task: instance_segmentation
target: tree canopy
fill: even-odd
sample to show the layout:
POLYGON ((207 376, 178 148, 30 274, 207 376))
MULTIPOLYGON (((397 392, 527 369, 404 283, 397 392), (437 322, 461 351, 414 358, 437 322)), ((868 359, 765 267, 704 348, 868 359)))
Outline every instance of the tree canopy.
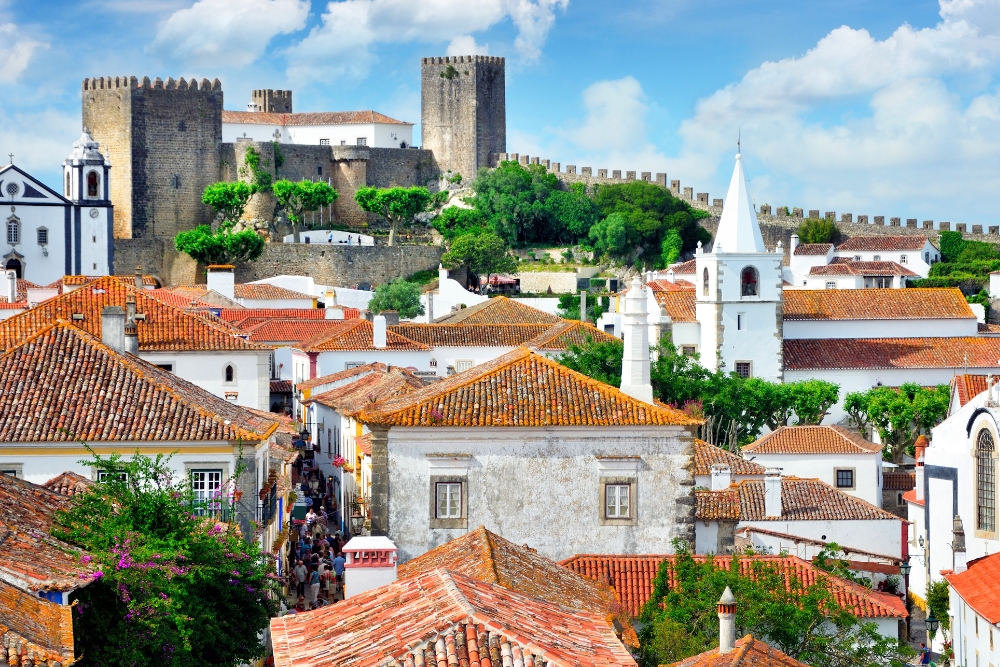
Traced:
POLYGON ((284 210, 292 225, 296 243, 299 239, 299 232, 304 219, 304 213, 318 211, 321 206, 329 206, 338 198, 339 193, 324 181, 312 181, 304 179, 295 183, 287 179, 282 179, 273 183, 271 189, 280 208, 284 210))
POLYGON ((479 231, 459 236, 452 241, 449 250, 441 257, 444 267, 453 268, 464 265, 478 277, 485 275, 488 283, 490 274, 511 273, 517 271, 517 259, 510 254, 508 244, 497 235, 486 231, 479 231))
POLYGON ((905 452, 912 454, 912 447, 918 436, 927 433, 946 417, 950 400, 950 391, 948 385, 939 385, 933 388, 926 388, 914 383, 906 383, 897 388, 891 387, 876 387, 863 392, 850 392, 844 398, 844 408, 851 422, 863 433, 870 428, 879 434, 879 438, 886 446, 886 453, 894 463, 900 463, 905 452))
POLYGON ((841 233, 835 222, 824 218, 825 219, 805 219, 800 223, 796 233, 799 237, 799 242, 803 244, 837 243, 841 237, 841 233))
POLYGON ((256 190, 253 186, 243 181, 221 182, 208 185, 203 192, 202 203, 211 206, 224 227, 231 227, 240 220, 250 199, 256 190))
POLYGON ((359 188, 355 194, 355 200, 363 210, 386 218, 390 223, 389 246, 394 245, 397 231, 399 225, 410 225, 417 214, 426 210, 431 202, 432 196, 426 187, 416 186, 408 188, 398 187, 388 188, 366 187, 359 188))
POLYGON ((230 526, 201 514, 230 507, 235 486, 232 478, 208 507, 196 503, 189 479, 176 479, 164 455, 151 458, 136 454, 129 461, 117 455, 105 458, 95 454, 84 464, 109 473, 84 493, 73 497, 69 509, 56 515, 52 534, 87 551, 84 559, 96 566, 90 584, 74 592, 73 628, 79 665, 156 667, 235 666, 251 662, 265 653, 259 637, 277 610, 278 589, 275 585, 272 560, 261 551, 255 539, 245 539, 230 526))
POLYGON ((420 300, 421 292, 419 285, 401 278, 378 286, 368 307, 371 312, 378 313, 385 311, 396 311, 402 319, 410 319, 424 314, 425 310, 420 300))
POLYGON ((1000 251, 995 244, 978 241, 965 240, 961 232, 951 231, 941 231, 939 239, 942 261, 933 264, 930 269, 928 278, 913 280, 909 284, 915 287, 957 287, 968 296, 976 295, 989 287, 989 274, 1000 269, 1000 251))
POLYGON ((219 264, 234 264, 238 262, 249 262, 257 260, 265 249, 265 240, 256 231, 249 229, 233 232, 224 226, 214 231, 207 225, 202 225, 193 229, 180 232, 175 236, 174 244, 177 251, 186 253, 196 261, 204 265, 219 264))

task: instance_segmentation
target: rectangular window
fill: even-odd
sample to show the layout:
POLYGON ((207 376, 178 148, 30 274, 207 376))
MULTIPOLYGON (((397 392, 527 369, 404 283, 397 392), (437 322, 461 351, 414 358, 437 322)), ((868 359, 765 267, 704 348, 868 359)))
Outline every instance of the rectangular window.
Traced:
POLYGON ((752 362, 748 361, 736 361, 735 364, 735 369, 738 376, 742 378, 750 378, 752 375, 752 362))
POLYGON ((696 354, 696 346, 682 346, 682 354, 688 356, 692 356, 696 354))
POLYGON ((836 484, 837 488, 854 488, 854 469, 836 469, 836 484))
POLYGON ((346 145, 346 140, 341 140, 340 143, 341 146, 346 145))
POLYGON ((360 367, 366 364, 364 362, 359 361, 357 362, 345 362, 345 370, 348 370, 360 367))
POLYGON ((745 313, 737 313, 737 330, 745 330, 745 313))
POLYGON ((873 257, 873 261, 881 261, 881 259, 880 255, 874 255, 873 257))
POLYGON ((219 492, 222 482, 222 471, 218 469, 210 470, 191 470, 190 473, 192 489, 195 503, 200 506, 198 511, 211 510, 216 510, 220 509, 219 492))
POLYGON ((322 166, 317 166, 317 174, 318 176, 322 176, 322 166))
POLYGON ((48 241, 48 230, 45 228, 39 228, 37 231, 37 245, 47 245, 48 241))
POLYGON ((4 464, 0 464, 0 474, 18 478, 23 478, 23 464, 2 463, 4 464))
POLYGON ((631 519, 631 485, 627 484, 609 484, 605 486, 605 518, 610 519, 631 519))
POLYGON ((456 371, 460 373, 470 369, 474 366, 474 361, 470 360, 456 360, 456 371))
POLYGON ((860 255, 855 255, 853 258, 854 261, 861 261, 861 259, 862 259, 860 255))
POLYGON ((900 256, 900 264, 904 265, 907 264, 907 255, 904 254, 900 256))
POLYGON ((15 220, 10 220, 7 224, 7 240, 8 244, 15 245, 19 243, 19 223, 15 220))
POLYGON ((837 285, 835 281, 827 281, 825 285, 826 289, 836 289, 837 285))
POLYGON ((172 373, 173 367, 172 363, 164 363, 160 364, 154 364, 159 368, 172 373))
POLYGON ((319 139, 319 145, 325 146, 329 146, 330 144, 330 139, 326 138, 323 138, 319 139))
POLYGON ((113 472, 105 470, 98 470, 97 475, 97 481, 102 482, 107 480, 109 476, 114 475, 122 481, 127 481, 128 477, 128 472, 113 472))
POLYGON ((270 379, 280 379, 275 375, 276 367, 275 363, 274 352, 269 353, 269 375, 270 379))
POLYGON ((437 483, 437 503, 436 518, 441 519, 461 519, 461 483, 437 483))
POLYGON ((356 145, 361 146, 366 146, 367 144, 367 139, 364 137, 358 137, 356 141, 356 145))

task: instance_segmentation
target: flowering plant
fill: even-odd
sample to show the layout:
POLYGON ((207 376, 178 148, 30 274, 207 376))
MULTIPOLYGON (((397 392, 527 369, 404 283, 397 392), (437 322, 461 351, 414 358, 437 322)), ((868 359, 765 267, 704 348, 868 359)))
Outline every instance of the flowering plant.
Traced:
POLYGON ((348 463, 346 458, 340 456, 335 456, 332 463, 334 467, 344 468, 348 463))

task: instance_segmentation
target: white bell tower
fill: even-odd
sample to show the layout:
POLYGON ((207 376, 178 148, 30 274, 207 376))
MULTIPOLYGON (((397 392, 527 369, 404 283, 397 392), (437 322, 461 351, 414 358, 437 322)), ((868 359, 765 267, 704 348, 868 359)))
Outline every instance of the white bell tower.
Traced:
POLYGON ((696 252, 696 313, 701 332, 700 360, 707 368, 780 382, 783 376, 782 327, 782 267, 783 251, 780 244, 773 252, 768 252, 764 244, 739 152, 712 251, 708 254, 699 246, 696 252))
POLYGON ((85 128, 82 135, 73 145, 73 151, 64 162, 63 175, 63 194, 72 204, 70 226, 71 247, 67 248, 67 274, 86 275, 106 275, 113 272, 113 208, 111 203, 109 175, 111 166, 99 149, 99 145, 85 128))

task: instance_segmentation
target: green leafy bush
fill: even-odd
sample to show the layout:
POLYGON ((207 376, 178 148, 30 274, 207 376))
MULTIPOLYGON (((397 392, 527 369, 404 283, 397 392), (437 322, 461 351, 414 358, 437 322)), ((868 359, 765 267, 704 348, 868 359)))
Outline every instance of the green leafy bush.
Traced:
POLYGON ((807 244, 830 243, 837 243, 841 237, 841 233, 834 221, 825 219, 805 219, 800 224, 796 232, 799 237, 800 243, 807 244))
POLYGON ((449 249, 442 257, 442 264, 449 268, 464 266, 478 277, 485 275, 488 282, 490 274, 513 273, 517 271, 518 265, 516 258, 511 255, 509 247, 503 239, 493 233, 480 231, 459 236, 453 240, 449 249))
POLYGON ((430 192, 425 187, 415 186, 410 188, 399 187, 387 188, 365 187, 359 188, 355 194, 355 200, 363 210, 382 216, 390 222, 389 245, 394 246, 398 225, 411 225, 416 214, 426 211, 432 199, 430 192))
POLYGON ((424 314, 425 310, 420 300, 421 292, 419 285, 408 281, 402 278, 398 278, 390 283, 380 285, 376 288, 374 296, 369 303, 368 309, 375 314, 385 311, 396 311, 402 319, 410 319, 424 314))
POLYGON ((178 233, 173 240, 176 250, 187 254, 203 265, 222 264, 234 264, 238 262, 249 262, 257 260, 261 255, 265 247, 265 241, 257 232, 248 229, 237 232, 233 232, 224 227, 214 232, 208 225, 202 225, 193 229, 178 233))

